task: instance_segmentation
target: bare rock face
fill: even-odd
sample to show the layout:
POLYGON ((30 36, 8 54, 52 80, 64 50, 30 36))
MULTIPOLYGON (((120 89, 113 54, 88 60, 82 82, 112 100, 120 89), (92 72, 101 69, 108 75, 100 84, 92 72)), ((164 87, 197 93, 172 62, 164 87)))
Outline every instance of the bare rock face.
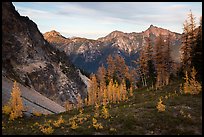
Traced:
MULTIPOLYGON (((33 88, 37 91, 57 102, 62 104, 66 101, 70 101, 77 104, 76 95, 79 93, 83 98, 86 96, 86 92, 85 85, 82 81, 73 65, 69 60, 65 53, 58 50, 49 45, 49 43, 45 40, 43 36, 38 29, 36 24, 27 17, 20 16, 20 15, 15 9, 12 3, 8 2, 2 2, 2 33, 3 31, 2 40, 2 75, 9 78, 17 81, 23 85, 33 88)), ((53 32, 53 36, 55 35, 60 36, 60 34, 56 32, 53 32)))

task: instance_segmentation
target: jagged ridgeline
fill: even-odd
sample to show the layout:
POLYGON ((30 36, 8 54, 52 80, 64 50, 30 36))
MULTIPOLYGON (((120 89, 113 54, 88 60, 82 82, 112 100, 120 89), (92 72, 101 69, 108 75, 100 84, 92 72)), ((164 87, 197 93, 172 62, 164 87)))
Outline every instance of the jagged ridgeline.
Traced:
POLYGON ((140 52, 147 44, 146 40, 148 37, 151 41, 153 46, 155 45, 156 41, 160 34, 166 38, 163 40, 167 40, 168 35, 171 35, 171 44, 172 42, 171 50, 171 54, 172 58, 176 63, 180 63, 180 53, 181 41, 182 35, 178 33, 169 31, 169 30, 150 25, 150 26, 147 30, 138 33, 134 32, 130 33, 126 33, 119 31, 114 31, 104 37, 100 38, 96 40, 77 37, 70 38, 66 38, 58 32, 54 30, 47 32, 43 34, 44 38, 54 47, 60 50, 65 52, 70 58, 74 65, 90 73, 95 73, 103 63, 107 67, 106 60, 109 55, 118 54, 124 58, 127 65, 133 67, 132 60, 136 60, 140 56, 140 52))
POLYGON ((15 9, 15 8, 11 2, 2 2, 2 33, 3 31, 2 40, 2 75, 10 79, 15 80, 25 86, 33 88, 37 91, 55 101, 62 104, 67 100, 76 103, 76 97, 79 93, 83 99, 87 95, 86 86, 81 79, 78 74, 77 70, 69 60, 65 53, 58 50, 49 45, 49 43, 45 40, 43 36, 38 29, 37 25, 31 20, 27 17, 21 16, 15 9))

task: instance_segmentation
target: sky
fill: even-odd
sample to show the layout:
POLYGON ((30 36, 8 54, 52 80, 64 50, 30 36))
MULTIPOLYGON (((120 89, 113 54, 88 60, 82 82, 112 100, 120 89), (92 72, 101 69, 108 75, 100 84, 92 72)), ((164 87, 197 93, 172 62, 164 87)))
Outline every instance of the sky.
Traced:
POLYGON ((22 16, 27 16, 37 24, 39 29, 41 33, 44 33, 53 30, 60 32, 63 36, 67 37, 82 37, 92 39, 96 39, 100 37, 103 37, 116 30, 126 32, 124 33, 137 32, 141 32, 146 30, 151 24, 155 26, 164 28, 177 33, 182 33, 183 24, 186 19, 190 9, 196 18, 197 25, 199 24, 199 20, 202 15, 202 2, 13 2, 16 9, 22 16))

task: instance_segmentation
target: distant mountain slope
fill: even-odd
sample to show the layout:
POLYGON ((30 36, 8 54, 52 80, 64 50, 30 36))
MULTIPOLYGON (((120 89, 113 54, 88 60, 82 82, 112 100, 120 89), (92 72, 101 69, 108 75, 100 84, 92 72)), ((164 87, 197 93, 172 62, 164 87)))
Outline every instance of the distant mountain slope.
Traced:
POLYGON ((15 9, 12 3, 8 2, 2 2, 2 33, 3 31, 2 40, 2 75, 15 80, 25 86, 29 86, 42 94, 62 104, 66 101, 70 100, 71 102, 76 103, 76 97, 79 93, 82 97, 86 97, 86 87, 76 70, 76 69, 65 54, 65 53, 58 50, 49 45, 49 43, 45 40, 44 40, 43 36, 38 29, 36 24, 27 17, 20 16, 20 15, 15 9))
POLYGON ((108 55, 119 54, 125 58, 127 64, 131 67, 131 60, 134 60, 139 57, 139 53, 141 49, 146 43, 145 38, 148 37, 151 39, 153 44, 158 36, 160 34, 167 37, 169 33, 172 37, 172 46, 171 48, 172 52, 171 54, 173 59, 176 63, 180 63, 180 53, 181 39, 182 35, 181 34, 169 31, 169 30, 150 25, 148 29, 142 32, 138 33, 134 32, 130 33, 125 33, 117 30, 112 32, 106 36, 98 39, 94 40, 83 38, 66 38, 59 33, 54 30, 44 33, 44 38, 51 44, 58 49, 65 52, 71 59, 74 64, 80 68, 90 73, 95 72, 101 64, 106 64, 106 59, 108 55))

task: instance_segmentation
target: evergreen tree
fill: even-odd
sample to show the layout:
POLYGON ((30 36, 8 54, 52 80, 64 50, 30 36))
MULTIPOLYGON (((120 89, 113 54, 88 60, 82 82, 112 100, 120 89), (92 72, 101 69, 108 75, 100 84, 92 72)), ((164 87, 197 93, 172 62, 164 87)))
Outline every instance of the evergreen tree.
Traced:
POLYGON ((152 46, 153 44, 150 38, 149 37, 145 39, 146 43, 147 43, 145 49, 147 61, 147 66, 148 66, 147 70, 148 68, 147 72, 147 76, 152 83, 152 85, 155 81, 155 76, 156 78, 155 72, 155 68, 153 62, 153 46, 152 46))
POLYGON ((155 52, 154 56, 155 66, 157 74, 156 83, 156 88, 158 88, 164 85, 164 81, 163 76, 165 71, 164 68, 165 67, 163 55, 164 41, 164 40, 161 34, 160 34, 156 41, 155 48, 155 52))
POLYGON ((164 68, 165 69, 163 77, 165 78, 163 78, 166 86, 167 85, 169 84, 170 75, 172 70, 172 64, 171 51, 170 46, 171 48, 171 36, 169 33, 166 40, 166 44, 165 45, 163 54, 164 64, 165 65, 164 68))
POLYGON ((198 31, 196 37, 195 47, 193 47, 192 52, 193 53, 192 56, 192 66, 194 66, 197 71, 197 76, 198 80, 200 80, 201 82, 202 78, 202 16, 200 19, 200 24, 198 28, 198 31))
POLYGON ((184 26, 183 31, 183 38, 181 50, 182 50, 182 58, 181 56, 182 64, 182 68, 184 72, 186 72, 184 71, 190 72, 192 67, 193 67, 192 62, 192 58, 194 53, 193 49, 196 45, 196 33, 195 28, 196 30, 195 18, 191 11, 190 12, 188 15, 188 19, 186 20, 185 21, 183 25, 184 26))

